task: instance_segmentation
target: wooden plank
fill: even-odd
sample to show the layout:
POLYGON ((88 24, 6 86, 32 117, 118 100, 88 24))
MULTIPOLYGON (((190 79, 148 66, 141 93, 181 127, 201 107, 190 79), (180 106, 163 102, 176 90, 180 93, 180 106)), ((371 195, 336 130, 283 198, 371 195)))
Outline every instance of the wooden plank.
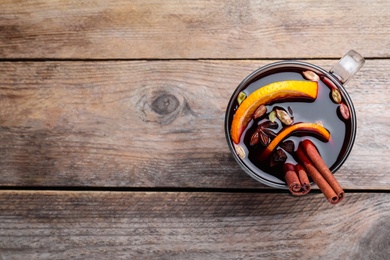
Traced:
POLYGON ((115 259, 119 258, 166 259, 203 259, 207 258, 222 259, 286 259, 313 258, 336 259, 385 259, 390 253, 388 243, 390 236, 390 193, 350 193, 340 205, 333 206, 326 202, 322 194, 315 194, 300 198, 293 197, 287 194, 251 193, 183 193, 169 192, 165 193, 123 192, 68 192, 0 191, 0 256, 4 259, 48 259, 95 258, 115 259))
MULTIPOLYGON (((230 154, 225 139, 223 126, 224 112, 231 94, 240 81, 254 69, 271 61, 131 61, 112 62, 0 62, 0 165, 1 185, 10 186, 92 186, 137 187, 216 187, 223 188, 264 187, 246 175, 237 165, 230 154)), ((390 177, 387 173, 390 168, 389 130, 390 124, 390 98, 388 85, 390 60, 369 60, 358 75, 350 83, 348 89, 356 107, 359 127, 355 146, 347 162, 336 174, 343 187, 349 189, 389 189, 390 177)), ((313 63, 329 68, 335 61, 312 60, 313 63)))
POLYGON ((299 1, 203 1, 160 0, 106 1, 62 1, 42 0, 21 4, 12 0, 6 0, 1 2, 0 15, 0 58, 74 58, 88 59, 127 58, 134 59, 199 58, 306 58, 338 57, 350 49, 356 49, 367 57, 390 57, 390 2, 381 0, 370 1, 369 5, 366 0, 351 1, 313 1, 309 0, 299 1))

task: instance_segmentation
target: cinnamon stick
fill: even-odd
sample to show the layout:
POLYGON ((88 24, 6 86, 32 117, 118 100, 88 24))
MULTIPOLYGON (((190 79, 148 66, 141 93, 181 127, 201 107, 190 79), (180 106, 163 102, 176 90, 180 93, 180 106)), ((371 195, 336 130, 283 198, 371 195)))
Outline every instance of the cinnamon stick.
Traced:
POLYGON ((306 155, 302 148, 302 144, 300 144, 296 152, 298 158, 302 165, 313 180, 317 185, 327 199, 331 204, 335 204, 339 202, 339 198, 338 196, 330 185, 315 167, 306 155))
POLYGON ((301 195, 301 185, 298 177, 296 171, 295 173, 294 165, 290 163, 285 163, 284 165, 285 179, 288 187, 290 191, 293 195, 301 195))
POLYGON ((303 167, 299 164, 296 164, 295 166, 295 170, 298 176, 301 186, 302 191, 305 195, 306 194, 310 191, 311 187, 310 186, 310 182, 306 172, 303 167))
POLYGON ((316 168, 330 185, 338 196, 340 202, 344 197, 344 191, 322 158, 318 152, 317 148, 315 146, 311 141, 306 139, 306 140, 302 141, 302 145, 303 149, 316 168))

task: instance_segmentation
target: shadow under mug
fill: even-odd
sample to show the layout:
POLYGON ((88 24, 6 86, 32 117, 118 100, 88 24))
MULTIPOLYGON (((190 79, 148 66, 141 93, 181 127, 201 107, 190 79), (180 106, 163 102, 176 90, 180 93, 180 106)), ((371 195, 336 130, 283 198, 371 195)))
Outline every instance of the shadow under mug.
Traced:
POLYGON ((229 148, 233 156, 241 168, 250 176, 256 180, 270 187, 281 189, 288 189, 287 185, 279 181, 275 181, 275 177, 257 168, 256 171, 252 170, 253 165, 249 166, 240 158, 236 151, 230 135, 232 119, 234 114, 234 109, 236 108, 237 104, 236 100, 240 92, 248 87, 248 85, 265 75, 272 73, 272 71, 293 69, 306 70, 310 70, 329 79, 337 86, 344 101, 350 110, 350 118, 351 126, 349 127, 345 137, 346 143, 345 147, 342 152, 341 157, 329 169, 334 173, 341 167, 348 157, 352 149, 355 140, 357 127, 356 120, 356 113, 351 99, 344 87, 344 86, 349 80, 364 64, 364 58, 355 51, 351 50, 336 63, 329 72, 316 65, 310 63, 299 61, 282 61, 269 64, 262 67, 256 70, 246 77, 238 86, 232 95, 228 104, 225 116, 225 134, 229 148))

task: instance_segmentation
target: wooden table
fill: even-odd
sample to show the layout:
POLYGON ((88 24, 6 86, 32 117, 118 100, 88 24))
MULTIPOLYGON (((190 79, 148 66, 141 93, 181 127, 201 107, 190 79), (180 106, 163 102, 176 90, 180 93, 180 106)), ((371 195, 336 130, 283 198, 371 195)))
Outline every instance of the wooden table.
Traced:
POLYGON ((390 80, 390 1, 382 1, 196 1, 162 0, 104 1, 24 1, 2 0, 0 7, 0 259, 69 259, 73 258, 106 259, 298 259, 388 259, 390 252, 390 80), (256 68, 276 60, 293 59, 308 61, 328 69, 349 49, 354 49, 366 57, 366 64, 347 86, 357 111, 358 129, 355 145, 348 160, 335 175, 346 191, 346 200, 335 206, 330 205, 316 188, 306 197, 292 197, 288 192, 269 188, 253 180, 240 169, 229 152, 223 129, 224 112, 231 94, 242 79, 256 68))

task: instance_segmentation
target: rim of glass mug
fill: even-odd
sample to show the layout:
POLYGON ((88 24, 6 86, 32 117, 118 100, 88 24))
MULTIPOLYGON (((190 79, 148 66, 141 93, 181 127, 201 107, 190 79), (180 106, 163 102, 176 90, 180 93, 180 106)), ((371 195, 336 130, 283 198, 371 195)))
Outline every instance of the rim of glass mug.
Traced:
MULTIPOLYGON (((340 81, 338 77, 330 72, 316 65, 307 62, 292 60, 287 61, 279 61, 268 64, 257 69, 242 80, 233 93, 230 99, 226 110, 224 126, 226 139, 230 150, 234 158, 241 168, 250 176, 256 180, 268 186, 280 189, 288 189, 287 185, 274 182, 264 177, 268 174, 264 172, 264 176, 255 173, 240 159, 235 150, 230 134, 230 120, 231 114, 234 110, 233 106, 239 93, 258 77, 263 74, 281 68, 291 68, 310 69, 320 75, 324 75, 332 81, 340 90, 342 96, 350 109, 351 123, 349 138, 345 152, 342 157, 329 169, 334 173, 342 166, 348 157, 353 147, 356 136, 357 126, 356 113, 351 99, 344 86, 340 81)), ((261 173, 264 171, 259 169, 261 173)))

